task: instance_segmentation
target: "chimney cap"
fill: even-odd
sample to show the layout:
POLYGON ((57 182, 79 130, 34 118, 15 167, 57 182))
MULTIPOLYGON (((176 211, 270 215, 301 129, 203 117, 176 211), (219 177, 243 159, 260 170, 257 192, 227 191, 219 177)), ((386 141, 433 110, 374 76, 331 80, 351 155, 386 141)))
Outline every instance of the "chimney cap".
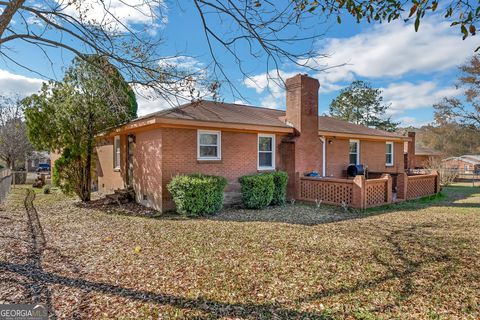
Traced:
POLYGON ((318 79, 311 77, 308 74, 304 73, 298 73, 296 75, 286 79, 285 84, 286 82, 287 87, 291 85, 298 85, 304 81, 313 82, 314 82, 319 86, 320 84, 318 80, 318 79))

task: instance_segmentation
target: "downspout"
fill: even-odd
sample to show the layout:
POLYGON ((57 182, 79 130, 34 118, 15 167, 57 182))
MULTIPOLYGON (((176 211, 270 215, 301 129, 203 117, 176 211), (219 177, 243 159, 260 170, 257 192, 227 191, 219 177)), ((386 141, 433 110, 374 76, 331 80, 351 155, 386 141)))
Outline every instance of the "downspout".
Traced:
POLYGON ((325 177, 326 177, 326 140, 325 136, 321 136, 320 138, 322 142, 322 176, 325 177))

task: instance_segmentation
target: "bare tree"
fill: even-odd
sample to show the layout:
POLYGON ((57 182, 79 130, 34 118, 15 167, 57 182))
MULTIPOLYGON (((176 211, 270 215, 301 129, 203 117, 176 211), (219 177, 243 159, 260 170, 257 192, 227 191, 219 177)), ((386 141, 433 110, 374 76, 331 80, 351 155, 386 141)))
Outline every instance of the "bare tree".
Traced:
POLYGON ((434 105, 436 122, 440 124, 451 123, 460 123, 475 130, 480 134, 480 55, 476 54, 469 59, 466 63, 459 68, 461 72, 456 85, 458 89, 462 90, 463 97, 446 97, 441 101, 434 105))
POLYGON ((23 120, 22 108, 18 99, 14 99, 5 97, 0 97, 0 159, 4 160, 8 168, 15 169, 16 163, 25 160, 26 157, 33 149, 27 137, 25 123, 23 120))
MULTIPOLYGON (((284 61, 289 61, 302 66, 312 54, 312 50, 298 50, 299 46, 291 45, 300 42, 312 43, 317 35, 315 28, 307 28, 308 18, 298 22, 294 2, 288 1, 281 3, 264 1, 239 0, 193 0, 193 5, 202 23, 211 58, 211 64, 206 65, 210 72, 203 70, 188 70, 182 69, 171 63, 172 57, 159 56, 158 49, 162 42, 161 36, 152 35, 152 30, 163 22, 165 9, 163 0, 135 0, 131 1, 119 0, 114 1, 98 0, 73 1, 67 0, 48 0, 38 3, 21 0, 0 1, 0 55, 4 60, 40 74, 39 69, 19 60, 10 49, 9 45, 19 41, 40 49, 49 60, 52 48, 65 50, 81 58, 88 54, 94 54, 108 58, 121 72, 127 81, 140 88, 147 88, 166 99, 186 95, 193 98, 201 98, 202 93, 211 94, 217 91, 221 83, 226 83, 236 94, 240 94, 232 84, 219 56, 219 50, 230 55, 227 59, 234 59, 243 75, 248 76, 252 70, 245 70, 243 55, 248 54, 259 59, 264 59, 266 71, 277 70, 284 61), (128 20, 116 11, 111 2, 124 6, 134 14, 142 17, 140 27, 137 23, 133 28, 128 20), (21 23, 11 23, 15 17, 21 23), (292 30, 297 30, 294 36, 292 30)), ((310 26, 316 25, 318 31, 318 18, 310 26)), ((179 1, 171 4, 180 6, 179 1)))

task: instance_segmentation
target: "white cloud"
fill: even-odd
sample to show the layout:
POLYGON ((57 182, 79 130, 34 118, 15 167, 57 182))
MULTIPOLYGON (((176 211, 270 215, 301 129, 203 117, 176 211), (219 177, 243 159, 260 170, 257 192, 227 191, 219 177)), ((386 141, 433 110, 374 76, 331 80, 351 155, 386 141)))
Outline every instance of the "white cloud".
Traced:
POLYGON ((109 31, 125 31, 125 27, 131 27, 135 24, 141 24, 151 26, 148 30, 150 34, 155 33, 155 30, 167 23, 168 19, 166 15, 166 6, 163 0, 130 0, 126 1, 122 0, 89 0, 73 1, 66 5, 64 1, 57 0, 61 5, 65 5, 63 12, 71 15, 80 19, 85 23, 93 25, 99 25, 108 26, 109 31))
POLYGON ((408 117, 404 117, 398 118, 398 120, 401 124, 400 125, 404 127, 411 126, 416 127, 420 127, 428 124, 431 122, 427 121, 418 119, 419 118, 412 117, 406 116, 408 117))
MULTIPOLYGON (((299 63, 307 63, 310 67, 323 68, 327 70, 310 75, 319 79, 320 83, 320 94, 339 90, 354 79, 364 79, 368 81, 378 81, 390 83, 383 88, 385 101, 392 104, 389 115, 398 115, 407 110, 429 107, 443 97, 458 94, 458 89, 440 86, 436 81, 406 81, 420 75, 437 75, 441 72, 454 69, 464 62, 471 56, 478 45, 474 36, 462 41, 457 29, 451 28, 448 23, 438 18, 427 18, 422 21, 419 32, 415 32, 411 23, 405 23, 398 21, 387 24, 378 24, 368 28, 362 32, 353 36, 344 38, 331 38, 324 40, 318 50, 319 53, 331 54, 328 58, 321 56, 299 63)), ((244 81, 246 87, 255 89, 258 94, 267 94, 261 98, 261 106, 276 107, 284 104, 284 93, 282 87, 276 82, 268 81, 267 74, 260 74, 244 81)), ((284 79, 299 72, 291 73, 280 71, 284 79)))
POLYGON ((165 58, 159 61, 159 66, 166 68, 173 68, 180 71, 184 71, 192 73, 204 73, 205 69, 205 65, 197 59, 195 57, 179 55, 173 57, 165 58))
POLYGON ((328 85, 352 80, 357 77, 362 77, 371 79, 388 77, 395 78, 411 74, 426 74, 450 69, 464 62, 474 51, 478 44, 475 37, 470 37, 465 40, 461 39, 457 29, 451 28, 448 23, 437 18, 430 18, 422 20, 419 32, 415 32, 411 24, 398 21, 387 24, 379 24, 367 29, 363 32, 354 36, 346 38, 330 38, 319 48, 319 52, 330 54, 329 58, 318 57, 310 60, 307 64, 317 67, 329 67, 341 65, 346 65, 330 69, 317 75, 321 82, 328 85))
POLYGON ((258 94, 266 93, 260 100, 260 106, 265 108, 278 109, 285 105, 285 99, 284 80, 293 76, 299 72, 288 72, 280 71, 279 75, 273 70, 269 73, 265 73, 253 76, 244 80, 244 84, 245 84, 247 88, 255 89, 258 94))
POLYGON ((389 115, 401 114, 408 110, 416 109, 424 107, 430 107, 441 99, 446 96, 454 96, 459 94, 461 91, 453 87, 439 87, 437 83, 433 81, 412 82, 408 82, 403 82, 393 83, 382 89, 385 102, 391 103, 391 107, 387 110, 389 115))
POLYGON ((26 96, 31 94, 39 90, 43 81, 40 79, 27 77, 11 73, 5 70, 0 70, 0 95, 5 95, 9 96, 13 95, 26 96))

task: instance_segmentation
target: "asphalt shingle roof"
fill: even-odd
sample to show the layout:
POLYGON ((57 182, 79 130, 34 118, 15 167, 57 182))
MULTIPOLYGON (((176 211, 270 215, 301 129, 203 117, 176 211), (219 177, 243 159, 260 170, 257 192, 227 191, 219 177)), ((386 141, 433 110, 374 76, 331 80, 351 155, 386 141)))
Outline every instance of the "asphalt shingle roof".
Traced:
MULTIPOLYGON (((163 118, 214 122, 234 123, 269 126, 282 127, 290 127, 285 121, 285 111, 281 110, 227 103, 208 101, 202 101, 194 103, 190 103, 177 107, 156 112, 137 119, 138 120, 155 117, 163 118)), ((320 131, 343 134, 341 133, 379 136, 384 137, 404 137, 396 133, 392 133, 355 124, 325 116, 319 116, 318 126, 320 131)))

